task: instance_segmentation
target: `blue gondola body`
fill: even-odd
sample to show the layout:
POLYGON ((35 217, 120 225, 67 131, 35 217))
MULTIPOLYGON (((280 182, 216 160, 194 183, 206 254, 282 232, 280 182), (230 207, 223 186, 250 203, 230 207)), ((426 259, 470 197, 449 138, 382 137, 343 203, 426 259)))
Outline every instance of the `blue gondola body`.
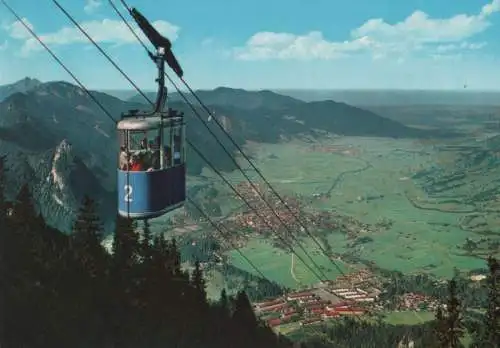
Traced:
MULTIPOLYGON (((186 173, 185 138, 185 124, 183 114, 171 109, 165 110, 166 97, 165 78, 165 61, 181 79, 183 72, 170 49, 170 42, 157 33, 154 38, 148 37, 157 48, 157 54, 151 56, 158 69, 158 89, 156 101, 154 108, 151 112, 132 110, 122 115, 121 121, 117 123, 117 129, 120 148, 117 174, 118 214, 123 217, 135 219, 149 219, 158 217, 183 206, 186 199, 186 173)), ((151 26, 145 19, 136 20, 141 28, 151 26)), ((150 27, 144 34, 154 32, 154 28, 150 27)))
POLYGON ((185 164, 183 164, 166 169, 147 172, 138 172, 118 170, 118 211, 121 216, 136 219, 148 219, 157 217, 163 215, 184 205, 186 197, 185 172, 185 164))

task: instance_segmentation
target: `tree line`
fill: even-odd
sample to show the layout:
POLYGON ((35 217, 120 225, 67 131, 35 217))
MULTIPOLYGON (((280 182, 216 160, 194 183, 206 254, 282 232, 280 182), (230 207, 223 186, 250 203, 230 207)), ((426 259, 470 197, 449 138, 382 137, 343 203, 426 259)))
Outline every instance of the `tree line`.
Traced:
POLYGON ((233 298, 222 291, 219 301, 211 302, 207 300, 203 272, 199 262, 195 262, 194 270, 190 273, 181 269, 180 253, 175 240, 168 241, 161 235, 153 236, 146 222, 142 236, 137 233, 135 222, 117 216, 111 254, 102 246, 103 230, 97 214, 95 202, 86 196, 74 222, 72 233, 67 235, 47 225, 41 215, 36 212, 29 186, 24 184, 13 202, 7 202, 4 194, 5 184, 5 159, 0 158, 0 171, 0 342, 0 347, 193 347, 291 347, 291 342, 275 334, 256 319, 246 292, 240 291, 233 298))

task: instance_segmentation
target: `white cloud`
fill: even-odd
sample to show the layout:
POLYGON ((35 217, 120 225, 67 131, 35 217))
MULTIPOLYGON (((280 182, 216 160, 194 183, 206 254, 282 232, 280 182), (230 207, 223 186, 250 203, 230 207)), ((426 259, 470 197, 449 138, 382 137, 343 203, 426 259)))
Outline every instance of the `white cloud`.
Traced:
POLYGON ((486 42, 474 43, 469 43, 465 41, 458 44, 446 44, 438 45, 436 48, 436 52, 441 53, 460 50, 478 50, 486 46, 487 44, 486 42))
POLYGON ((84 7, 84 11, 88 14, 90 14, 92 13, 99 8, 102 4, 103 3, 99 0, 86 0, 86 3, 84 7))
POLYGON ((500 12, 500 0, 493 0, 491 3, 484 6, 483 7, 481 11, 481 15, 484 16, 488 16, 496 12, 500 12))
MULTIPOLYGON (((5 24, 1 27, 8 32, 10 37, 14 39, 23 40, 31 38, 31 35, 26 29, 21 22, 21 21, 16 21, 10 24, 5 24)), ((29 21, 27 18, 22 18, 22 23, 23 22, 33 31, 34 27, 29 21)))
MULTIPOLYGON (((125 24, 120 20, 105 19, 100 21, 96 20, 78 23, 96 43, 109 43, 117 45, 124 44, 139 43, 125 24)), ((57 31, 50 33, 38 34, 41 40, 48 45, 58 46, 80 43, 90 43, 88 39, 75 27, 64 27, 57 31)), ((24 56, 34 51, 44 50, 43 48, 27 31, 18 20, 13 23, 4 27, 11 38, 24 41, 21 52, 24 56)), ((158 20, 151 23, 161 34, 167 36, 172 42, 177 39, 180 28, 166 21, 158 20)), ((149 41, 133 22, 128 22, 141 39, 148 43, 149 41)), ((25 18, 23 20, 33 29, 33 26, 25 18)))
POLYGON ((246 60, 259 59, 327 59, 337 58, 344 55, 349 52, 353 52, 377 46, 377 43, 373 41, 368 37, 361 37, 351 41, 339 42, 329 42, 323 38, 322 32, 313 31, 303 36, 286 33, 262 32, 253 35, 247 42, 247 46, 243 48, 237 48, 235 52, 238 58, 246 60))
POLYGON ((496 12, 500 12, 500 0, 493 0, 492 2, 484 6, 477 15, 458 14, 450 18, 430 18, 428 14, 418 10, 414 12, 404 20, 391 25, 380 18, 371 19, 352 31, 350 39, 342 42, 326 41, 321 32, 313 31, 304 35, 297 35, 289 33, 261 32, 254 34, 246 43, 244 47, 234 48, 233 53, 236 58, 244 60, 287 59, 332 59, 340 57, 356 52, 370 52, 375 59, 383 58, 388 55, 404 55, 410 52, 426 50, 435 51, 441 49, 466 50, 475 50, 483 47, 485 43, 469 43, 465 41, 487 29, 491 24, 488 20, 489 16, 496 12))
POLYGON ((6 39, 1 45, 0 43, 0 51, 3 51, 7 49, 9 45, 9 43, 6 39))

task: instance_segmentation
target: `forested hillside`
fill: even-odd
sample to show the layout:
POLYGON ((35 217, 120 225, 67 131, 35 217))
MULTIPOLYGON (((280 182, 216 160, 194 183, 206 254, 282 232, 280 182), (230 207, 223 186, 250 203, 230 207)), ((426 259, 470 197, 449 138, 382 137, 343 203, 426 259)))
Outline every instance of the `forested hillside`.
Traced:
MULTIPOLYGON (((195 262, 194 270, 191 274, 181 269, 179 251, 175 240, 166 241, 162 235, 152 236, 147 223, 140 238, 132 221, 117 217, 111 254, 102 247, 102 227, 96 212, 95 202, 85 196, 69 236, 47 225, 41 215, 36 213, 28 185, 23 185, 14 202, 7 202, 3 193, 5 189, 5 160, 0 157, 0 300, 0 347, 249 347, 292 347, 291 341, 274 333, 255 318, 249 298, 242 290, 232 299, 223 290, 218 301, 214 303, 207 302, 203 272, 199 262, 195 262)), ((303 329, 301 337, 294 337, 302 347, 402 347, 408 347, 411 341, 417 347, 459 347, 467 332, 476 347, 497 347, 500 340, 500 268, 496 260, 489 259, 490 275, 488 279, 488 299, 486 311, 469 314, 463 306, 455 279, 449 283, 446 306, 438 309, 435 322, 413 326, 396 326, 386 324, 375 318, 341 319, 330 325, 303 329)))
MULTIPOLYGON (((0 347, 7 347, 250 347, 291 347, 289 341, 276 335, 257 321, 248 298, 244 292, 239 292, 235 298, 230 298, 223 292, 218 303, 209 303, 206 298, 203 272, 197 261, 193 272, 189 274, 180 268, 180 257, 175 240, 167 241, 161 236, 152 237, 146 226, 143 238, 139 238, 131 221, 118 218, 113 243, 113 253, 109 254, 101 245, 102 230, 93 200, 85 198, 76 220, 70 237, 46 225, 44 219, 35 212, 29 187, 25 184, 13 204, 8 204, 0 194, 0 233, 1 300, 0 347)), ((0 174, 0 193, 4 189, 4 176, 0 174)), ((0 170, 4 167, 2 159, 0 170)))

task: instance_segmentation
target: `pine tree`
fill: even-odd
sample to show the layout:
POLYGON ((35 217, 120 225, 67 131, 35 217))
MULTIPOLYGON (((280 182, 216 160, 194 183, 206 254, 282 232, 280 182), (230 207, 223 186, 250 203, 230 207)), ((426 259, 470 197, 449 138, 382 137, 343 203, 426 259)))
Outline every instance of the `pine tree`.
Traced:
POLYGON ((25 231, 31 228, 36 226, 37 219, 37 215, 34 204, 32 196, 31 191, 28 184, 23 184, 21 188, 16 197, 13 207, 12 221, 16 228, 16 229, 25 231))
POLYGON ((465 331, 461 311, 461 303, 457 296, 457 287, 456 282, 453 278, 449 283, 449 288, 448 290, 449 294, 445 312, 440 305, 436 311, 435 335, 439 347, 444 348, 455 348, 462 347, 460 340, 463 336, 465 331))
POLYGON ((229 315, 230 311, 230 301, 227 295, 226 289, 224 287, 221 291, 220 297, 218 303, 218 307, 221 309, 222 313, 229 315))
POLYGON ((137 263, 140 250, 139 238, 135 231, 136 227, 136 224, 133 220, 117 216, 114 238, 113 239, 113 262, 115 266, 122 270, 130 271, 137 263))
POLYGON ((149 265, 151 261, 152 257, 152 235, 149 222, 148 220, 144 220, 143 233, 141 244, 141 255, 144 265, 149 265))
POLYGON ((2 286, 7 293, 5 302, 8 321, 4 329, 15 343, 18 340, 25 340, 28 345, 40 345, 44 343, 40 341, 47 324, 43 319, 46 311, 47 297, 43 297, 48 293, 45 282, 47 273, 46 261, 48 255, 42 239, 45 226, 42 219, 37 215, 28 185, 23 185, 16 198, 13 208, 14 213, 10 219, 8 231, 1 231, 6 234, 8 248, 4 249, 4 258, 6 271, 1 273, 9 280, 2 286), (34 326, 31 337, 22 337, 22 328, 34 326))
POLYGON ((201 266, 200 262, 195 260, 195 266, 192 274, 190 283, 194 290, 194 297, 195 305, 200 312, 205 312, 208 307, 206 300, 207 293, 206 292, 206 285, 201 266))
POLYGON ((6 272, 8 272, 5 251, 6 246, 9 241, 8 235, 10 234, 10 230, 7 224, 7 209, 5 193, 6 175, 5 156, 0 156, 0 346, 4 345, 3 341, 5 336, 4 331, 6 316, 5 310, 6 288, 7 284, 6 277, 6 272))
POLYGON ((488 261, 489 270, 488 283, 488 306, 485 318, 485 334, 481 343, 486 347, 497 347, 500 343, 500 263, 494 258, 489 256, 488 261))
POLYGON ((181 276, 182 272, 181 267, 181 255, 179 249, 178 249, 176 240, 172 239, 170 244, 168 247, 168 252, 170 256, 172 271, 173 276, 176 277, 181 276))
MULTIPOLYGON (((104 330, 106 319, 100 314, 107 304, 104 298, 106 283, 105 275, 107 270, 107 254, 101 243, 103 236, 103 227, 98 215, 95 201, 86 195, 82 201, 82 205, 75 219, 70 240, 67 259, 72 260, 67 271, 68 291, 72 295, 68 297, 67 309, 73 321, 73 327, 90 333, 87 338, 87 342, 93 342, 97 344, 100 335, 99 330, 104 330)), ((80 331, 74 331, 72 335, 77 336, 80 331)))
POLYGON ((232 318, 238 326, 243 327, 250 332, 256 329, 258 323, 249 299, 244 291, 239 291, 234 301, 234 310, 232 318))
POLYGON ((436 312, 436 319, 434 332, 436 337, 436 341, 438 342, 438 346, 441 348, 445 348, 449 347, 448 338, 446 332, 447 332, 446 327, 447 326, 445 317, 443 311, 443 306, 439 305, 436 312))
MULTIPOLYGON (((5 156, 0 156, 0 234, 7 229, 7 219, 8 211, 6 199, 5 195, 6 179, 6 172, 7 172, 5 156)), ((2 244, 1 248, 6 244, 2 244)))
POLYGON ((450 348, 456 348, 461 347, 460 338, 462 338, 464 334, 464 329, 463 320, 461 312, 461 303, 457 296, 457 289, 456 282, 453 278, 449 284, 449 298, 447 304, 446 326, 447 334, 447 342, 450 348))
MULTIPOLYGON (((0 274, 4 274, 5 270, 5 250, 6 246, 9 241, 8 236, 10 235, 9 226, 7 226, 8 220, 8 211, 6 197, 5 195, 6 177, 7 168, 6 167, 5 156, 0 156, 0 274)), ((1 283, 0 288, 3 288, 1 283)))
POLYGON ((16 197, 13 207, 13 212, 10 225, 15 235, 15 242, 20 244, 19 246, 20 250, 17 250, 18 265, 34 275, 40 274, 40 269, 44 262, 43 257, 43 230, 46 226, 44 221, 36 211, 31 191, 28 184, 23 184, 16 197), (34 261, 30 264, 30 260, 34 261))
POLYGON ((73 226, 72 234, 70 239, 71 243, 71 252, 80 266, 92 277, 97 277, 99 271, 103 272, 105 268, 104 260, 105 256, 105 251, 101 243, 103 236, 103 228, 100 219, 97 214, 97 208, 94 200, 85 195, 80 209, 73 226))
POLYGON ((117 216, 113 241, 112 248, 113 253, 111 262, 110 277, 111 284, 110 293, 113 314, 110 320, 112 335, 116 344, 120 346, 130 346, 137 332, 134 328, 135 323, 139 321, 137 317, 137 312, 133 303, 137 293, 137 276, 140 247, 139 244, 139 237, 135 231, 136 225, 133 220, 117 216))

